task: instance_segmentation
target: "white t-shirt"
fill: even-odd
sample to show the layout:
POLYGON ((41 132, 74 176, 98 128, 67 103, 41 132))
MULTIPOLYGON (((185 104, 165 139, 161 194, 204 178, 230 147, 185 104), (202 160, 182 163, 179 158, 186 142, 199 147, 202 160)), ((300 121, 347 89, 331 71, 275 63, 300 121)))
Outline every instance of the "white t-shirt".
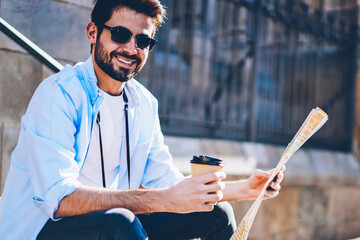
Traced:
MULTIPOLYGON (((121 157, 126 157, 126 150, 125 133, 125 127, 124 104, 123 95, 117 96, 108 95, 110 94, 103 92, 105 100, 100 109, 100 121, 103 155, 105 169, 106 183, 106 188, 117 188, 118 184, 118 178, 119 168, 125 168, 128 166, 120 166, 119 162, 121 157)), ((102 187, 102 174, 99 135, 99 127, 97 123, 95 123, 92 132, 89 149, 85 162, 78 179, 82 184, 90 186, 97 186, 102 187)))

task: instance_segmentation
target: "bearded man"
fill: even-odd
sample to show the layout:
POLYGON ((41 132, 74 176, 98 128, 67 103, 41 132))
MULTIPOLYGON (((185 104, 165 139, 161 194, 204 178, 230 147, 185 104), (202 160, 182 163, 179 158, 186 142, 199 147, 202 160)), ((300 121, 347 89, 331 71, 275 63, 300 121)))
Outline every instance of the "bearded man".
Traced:
MULTIPOLYGON (((184 177, 174 165, 160 128, 157 100, 134 77, 144 65, 151 50, 157 42, 154 37, 165 16, 164 8, 158 0, 97 0, 91 15, 91 21, 87 26, 87 37, 91 45, 91 56, 86 62, 66 67, 41 83, 34 94, 22 119, 22 125, 18 143, 12 155, 11 165, 0 206, 0 239, 130 239, 189 239, 194 238, 222 240, 229 239, 235 228, 234 214, 231 207, 226 201, 240 200, 255 198, 269 177, 269 172, 256 171, 249 179, 229 182, 221 181, 226 177, 224 172, 211 173, 197 177, 184 177), (208 202, 219 202, 214 205, 208 202)), ((277 196, 283 175, 281 171, 267 193, 268 198, 277 196)))

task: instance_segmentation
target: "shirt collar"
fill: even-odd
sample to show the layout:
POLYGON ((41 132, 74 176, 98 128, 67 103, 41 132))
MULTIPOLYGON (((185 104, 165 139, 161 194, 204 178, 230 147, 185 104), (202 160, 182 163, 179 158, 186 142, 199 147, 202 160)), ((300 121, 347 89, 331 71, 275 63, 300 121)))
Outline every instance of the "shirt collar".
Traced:
POLYGON ((100 93, 100 90, 97 85, 97 80, 92 60, 92 59, 91 55, 87 60, 86 62, 77 64, 75 67, 81 75, 86 88, 88 92, 91 99, 93 105, 100 93))
POLYGON ((135 79, 130 79, 127 83, 126 81, 125 87, 124 87, 127 94, 128 99, 129 101, 129 105, 135 105, 133 106, 138 107, 140 104, 140 97, 137 91, 136 92, 135 79))
MULTIPOLYGON (((87 60, 87 61, 81 64, 75 66, 80 68, 82 76, 85 81, 84 81, 91 98, 92 103, 94 104, 94 103, 101 92, 98 86, 97 85, 97 79, 94 68, 93 63, 92 56, 90 56, 87 60)), ((130 106, 133 105, 137 107, 140 105, 140 97, 137 91, 136 90, 136 86, 135 79, 130 79, 125 85, 125 91, 126 91, 130 106)))

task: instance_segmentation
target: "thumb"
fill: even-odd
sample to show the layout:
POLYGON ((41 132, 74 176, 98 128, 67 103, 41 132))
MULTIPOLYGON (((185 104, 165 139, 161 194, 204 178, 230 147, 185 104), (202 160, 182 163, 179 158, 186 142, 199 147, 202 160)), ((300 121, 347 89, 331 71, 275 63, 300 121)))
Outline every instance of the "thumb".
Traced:
POLYGON ((254 173, 254 177, 259 178, 264 178, 268 179, 271 175, 272 174, 268 171, 265 171, 257 169, 254 173))

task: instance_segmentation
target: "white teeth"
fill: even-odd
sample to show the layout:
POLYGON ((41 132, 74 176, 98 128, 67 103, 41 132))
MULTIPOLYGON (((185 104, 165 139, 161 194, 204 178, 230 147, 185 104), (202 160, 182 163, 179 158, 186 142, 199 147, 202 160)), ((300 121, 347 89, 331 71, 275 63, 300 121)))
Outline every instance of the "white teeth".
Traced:
POLYGON ((126 61, 123 59, 119 57, 117 57, 118 60, 126 64, 130 64, 129 65, 133 62, 129 61, 126 61))

